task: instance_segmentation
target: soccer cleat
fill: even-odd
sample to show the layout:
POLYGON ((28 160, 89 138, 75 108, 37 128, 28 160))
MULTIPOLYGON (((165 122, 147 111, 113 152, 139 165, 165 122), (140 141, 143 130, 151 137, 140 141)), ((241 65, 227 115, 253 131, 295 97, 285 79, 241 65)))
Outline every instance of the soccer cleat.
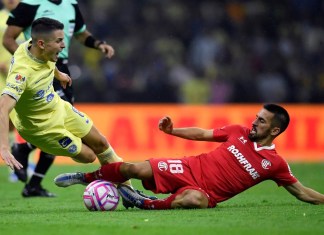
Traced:
POLYGON ((135 189, 136 192, 141 196, 151 200, 156 200, 159 199, 155 196, 150 196, 143 193, 145 192, 135 189))
POLYGON ((56 177, 55 176, 54 182, 57 186, 62 187, 67 187, 76 184, 80 184, 85 185, 89 184, 85 181, 85 174, 80 172, 75 172, 77 173, 67 173, 61 174, 56 177))
POLYGON ((129 186, 127 185, 120 184, 117 188, 119 193, 123 199, 123 205, 128 209, 128 207, 137 207, 137 208, 144 209, 145 203, 145 201, 151 200, 147 198, 142 196, 129 186), (127 207, 124 205, 127 204, 127 207), (124 203, 125 201, 126 203, 124 203))
POLYGON ((56 195, 48 191, 40 186, 41 185, 34 187, 29 186, 31 185, 26 184, 26 185, 22 192, 22 196, 25 197, 56 197, 56 195))
MULTIPOLYGON (((135 192, 141 196, 147 199, 153 200, 157 200, 158 198, 154 196, 149 196, 143 193, 144 192, 136 189, 135 188, 135 192)), ((123 206, 127 209, 130 208, 134 208, 134 205, 127 200, 125 200, 122 196, 122 202, 123 206)))

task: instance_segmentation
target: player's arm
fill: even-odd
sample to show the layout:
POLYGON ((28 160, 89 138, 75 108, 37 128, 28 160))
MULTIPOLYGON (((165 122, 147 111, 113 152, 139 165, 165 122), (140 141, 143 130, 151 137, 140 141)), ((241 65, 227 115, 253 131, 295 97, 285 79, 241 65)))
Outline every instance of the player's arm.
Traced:
POLYGON ((89 31, 85 29, 85 23, 81 12, 79 8, 78 4, 72 4, 75 9, 75 28, 74 37, 82 44, 90 48, 92 48, 100 50, 105 56, 105 57, 110 58, 114 55, 114 50, 112 46, 108 44, 104 41, 96 39, 92 35, 89 31))
POLYGON ((296 183, 286 186, 284 186, 286 190, 296 197, 298 199, 304 202, 305 202, 318 205, 319 204, 323 204, 324 202, 324 195, 310 188, 303 186, 300 182, 296 182, 296 183))
POLYGON ((18 26, 13 25, 9 25, 6 29, 3 38, 3 45, 11 54, 15 54, 14 53, 18 47, 19 46, 17 42, 16 41, 17 38, 23 30, 24 29, 18 26))
POLYGON ((61 86, 62 86, 65 90, 67 85, 70 86, 72 85, 72 80, 70 76, 69 75, 58 70, 57 67, 55 67, 54 76, 56 79, 60 81, 61 86))
POLYGON ((159 122, 159 129, 164 132, 171 135, 186 139, 200 141, 212 141, 214 140, 213 133, 213 129, 208 130, 196 127, 175 128, 173 127, 173 123, 170 117, 163 117, 159 122))
POLYGON ((15 106, 17 101, 10 96, 6 94, 3 94, 0 98, 0 153, 2 158, 8 166, 12 169, 16 168, 21 170, 22 166, 18 161, 17 161, 11 153, 10 151, 9 138, 9 115, 12 110, 15 106))
POLYGON ((104 41, 99 40, 94 38, 89 31, 86 30, 82 32, 75 35, 75 38, 82 44, 90 48, 92 48, 100 50, 105 56, 105 57, 110 58, 114 55, 114 50, 112 46, 108 44, 104 41))

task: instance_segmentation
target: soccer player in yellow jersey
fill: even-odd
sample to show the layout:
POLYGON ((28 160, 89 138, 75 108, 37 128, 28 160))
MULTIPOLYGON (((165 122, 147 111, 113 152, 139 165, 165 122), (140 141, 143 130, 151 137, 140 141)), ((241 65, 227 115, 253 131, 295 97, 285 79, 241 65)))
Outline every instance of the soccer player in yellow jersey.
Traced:
MULTIPOLYGON (((122 158, 118 157, 103 135, 97 130, 92 121, 87 115, 77 110, 69 103, 61 99, 54 90, 53 85, 53 78, 58 79, 64 88, 68 85, 72 85, 72 79, 66 74, 61 72, 56 68, 55 63, 58 59, 58 55, 65 46, 64 41, 63 24, 53 19, 43 17, 34 21, 32 25, 32 39, 20 45, 14 54, 9 71, 5 87, 0 98, 0 153, 2 158, 9 167, 20 169, 22 166, 14 157, 10 152, 10 147, 8 141, 8 130, 9 116, 20 135, 27 141, 44 151, 54 155, 63 156, 68 156, 78 162, 85 163, 93 162, 97 156, 101 165, 113 162, 121 162, 122 158)), ((123 204, 126 207, 133 206, 126 203, 123 204)), ((131 185, 129 180, 125 184, 131 185)))
MULTIPOLYGON (((20 0, 3 0, 1 1, 4 7, 0 10, 0 62, 0 92, 5 86, 6 82, 6 78, 8 71, 12 55, 3 47, 3 37, 6 27, 7 27, 6 22, 8 18, 9 14, 9 12, 15 8, 18 4, 20 0)), ((21 35, 18 39, 19 43, 20 42, 24 41, 21 35)), ((10 130, 13 131, 13 125, 10 130)), ((14 139, 13 135, 11 138, 14 139)))

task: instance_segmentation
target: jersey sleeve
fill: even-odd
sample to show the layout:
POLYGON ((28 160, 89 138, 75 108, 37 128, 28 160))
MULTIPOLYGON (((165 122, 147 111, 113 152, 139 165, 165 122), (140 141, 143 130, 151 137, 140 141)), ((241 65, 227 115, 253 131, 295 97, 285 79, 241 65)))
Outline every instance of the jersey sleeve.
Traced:
POLYGON ((230 136, 233 132, 239 131, 243 128, 237 125, 229 125, 227 126, 226 126, 219 128, 213 130, 213 136, 215 140, 215 141, 219 142, 223 142, 227 141, 230 136))
POLYGON ((276 172, 273 178, 273 179, 277 184, 279 186, 283 186, 293 184, 297 182, 298 180, 294 177, 288 164, 285 160, 282 160, 277 171, 276 172))
POLYGON ((6 85, 2 92, 2 94, 6 94, 9 95, 17 101, 19 100, 24 91, 26 87, 27 80, 25 75, 15 72, 13 72, 9 74, 6 81, 6 85))
POLYGON ((20 27, 25 28, 31 25, 33 21, 37 11, 39 5, 31 5, 24 3, 19 3, 17 7, 12 11, 11 12, 7 21, 7 25, 11 25, 20 27))
POLYGON ((83 17, 80 10, 78 6, 78 4, 73 4, 73 6, 75 9, 75 13, 76 15, 75 20, 75 24, 74 33, 77 34, 82 32, 85 31, 86 27, 86 25, 85 25, 83 17))

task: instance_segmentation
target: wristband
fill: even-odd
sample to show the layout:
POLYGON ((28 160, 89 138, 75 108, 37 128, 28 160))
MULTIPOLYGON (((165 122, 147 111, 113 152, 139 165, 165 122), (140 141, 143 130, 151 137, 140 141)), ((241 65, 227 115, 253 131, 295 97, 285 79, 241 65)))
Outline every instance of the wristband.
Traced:
POLYGON ((91 35, 89 35, 86 39, 84 43, 84 45, 90 48, 92 48, 96 49, 95 44, 95 43, 97 40, 91 35))

